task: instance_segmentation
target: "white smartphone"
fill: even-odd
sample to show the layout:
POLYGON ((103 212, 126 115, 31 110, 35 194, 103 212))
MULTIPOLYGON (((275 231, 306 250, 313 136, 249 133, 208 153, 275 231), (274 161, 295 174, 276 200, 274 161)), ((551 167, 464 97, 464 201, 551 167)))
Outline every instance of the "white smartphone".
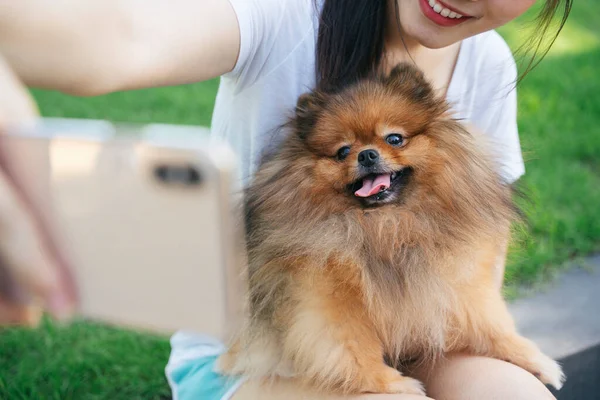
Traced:
POLYGON ((46 119, 34 130, 9 136, 7 140, 16 152, 48 152, 50 165, 36 164, 34 168, 50 168, 52 199, 62 231, 75 262, 74 276, 79 290, 81 316, 127 327, 168 334, 180 329, 198 331, 225 340, 240 314, 243 289, 241 275, 241 233, 238 228, 232 181, 235 165, 234 155, 227 146, 210 140, 205 129, 185 126, 159 125, 126 125, 94 120, 46 119))

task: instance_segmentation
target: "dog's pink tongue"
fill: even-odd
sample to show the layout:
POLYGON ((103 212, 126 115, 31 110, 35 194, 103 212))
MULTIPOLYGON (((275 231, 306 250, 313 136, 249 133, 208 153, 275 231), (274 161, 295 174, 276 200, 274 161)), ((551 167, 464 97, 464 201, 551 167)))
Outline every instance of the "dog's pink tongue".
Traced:
POLYGON ((374 179, 371 177, 365 177, 362 182, 362 187, 355 192, 355 196, 360 197, 368 197, 378 193, 382 190, 390 188, 390 174, 379 174, 374 179))

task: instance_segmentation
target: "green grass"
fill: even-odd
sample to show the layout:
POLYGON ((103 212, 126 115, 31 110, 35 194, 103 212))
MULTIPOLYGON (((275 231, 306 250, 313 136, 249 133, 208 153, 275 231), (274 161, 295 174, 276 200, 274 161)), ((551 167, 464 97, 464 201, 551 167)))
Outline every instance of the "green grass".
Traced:
POLYGON ((122 92, 90 98, 81 98, 68 96, 54 91, 32 90, 43 116, 101 119, 108 119, 113 121, 142 123, 151 122, 200 125, 209 126, 218 84, 218 79, 191 85, 163 88, 146 89, 127 92, 122 92))
MULTIPOLYGON (((525 206, 530 220, 530 229, 519 231, 517 244, 512 248, 507 274, 509 285, 533 283, 545 278, 567 261, 600 249, 600 87, 597 67, 600 63, 600 29, 596 21, 600 6, 595 0, 578 0, 568 25, 554 49, 538 68, 528 76, 519 88, 519 125, 527 162, 527 173, 522 182, 532 201, 525 206)), ((169 351, 168 342, 164 339, 81 322, 69 327, 61 327, 46 321, 38 330, 10 329, 0 333, 0 398, 23 399, 153 399, 169 397, 169 392, 163 373, 169 351)), ((159 122, 208 125, 218 82, 212 81, 183 87, 152 89, 86 99, 74 98, 48 91, 33 91, 44 115, 69 117, 98 118, 138 122, 159 122)), ((512 45, 520 43, 522 36, 518 23, 502 31, 512 45)))
MULTIPOLYGON (((594 18, 600 10, 598 2, 577 0, 569 21, 550 53, 534 71, 525 78, 518 90, 520 135, 526 161, 526 174, 521 183, 532 201, 524 204, 530 223, 529 229, 516 235, 519 240, 511 250, 507 272, 508 285, 530 284, 548 277, 568 261, 600 250, 600 95, 600 77, 596 67, 600 62, 600 29, 594 18)), ((519 43, 520 24, 515 24, 503 31, 510 44, 519 43)))
POLYGON ((12 329, 0 334, 0 399, 12 399, 61 400, 68 399, 157 399, 171 397, 164 378, 164 369, 169 352, 168 342, 163 339, 105 327, 100 325, 79 322, 66 327, 44 321, 39 330, 21 329, 12 329))

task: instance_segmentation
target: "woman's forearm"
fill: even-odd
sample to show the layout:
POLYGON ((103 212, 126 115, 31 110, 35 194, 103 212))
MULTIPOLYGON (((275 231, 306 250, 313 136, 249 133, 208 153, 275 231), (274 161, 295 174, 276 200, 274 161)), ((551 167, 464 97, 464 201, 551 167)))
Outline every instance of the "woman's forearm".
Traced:
POLYGON ((84 94, 99 91, 107 91, 111 84, 111 76, 119 76, 126 64, 128 44, 130 42, 132 22, 128 8, 129 0, 88 0, 84 1, 72 0, 22 0, 18 1, 0 0, 0 50, 17 75, 28 85, 84 94))
POLYGON ((181 84, 203 80, 218 76, 232 69, 239 51, 239 29, 235 13, 227 0, 0 0, 0 51, 22 81, 29 86, 53 89, 80 95, 93 95, 116 91, 146 87, 181 84))

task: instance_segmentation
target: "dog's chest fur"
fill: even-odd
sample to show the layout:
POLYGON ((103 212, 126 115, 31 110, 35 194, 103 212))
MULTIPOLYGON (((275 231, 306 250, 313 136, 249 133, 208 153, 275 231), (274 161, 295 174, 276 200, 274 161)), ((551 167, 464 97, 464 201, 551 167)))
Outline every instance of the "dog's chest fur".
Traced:
POLYGON ((442 279, 427 271, 415 271, 410 269, 400 272, 391 265, 372 263, 368 266, 371 270, 364 277, 364 303, 381 340, 386 354, 403 358, 411 358, 417 356, 437 354, 445 350, 450 323, 455 319, 453 315, 459 301, 457 294, 451 286, 442 279), (375 268, 378 272, 374 273, 375 268))
POLYGON ((461 295, 461 290, 469 290, 469 282, 475 273, 474 260, 470 257, 461 257, 458 252, 437 248, 431 238, 420 239, 406 232, 386 230, 385 226, 394 226, 391 220, 384 221, 373 219, 365 224, 363 220, 360 242, 355 243, 356 259, 360 260, 358 267, 363 302, 383 344, 384 350, 390 357, 409 358, 425 356, 434 356, 446 350, 454 339, 454 330, 461 317, 465 300, 461 295))

